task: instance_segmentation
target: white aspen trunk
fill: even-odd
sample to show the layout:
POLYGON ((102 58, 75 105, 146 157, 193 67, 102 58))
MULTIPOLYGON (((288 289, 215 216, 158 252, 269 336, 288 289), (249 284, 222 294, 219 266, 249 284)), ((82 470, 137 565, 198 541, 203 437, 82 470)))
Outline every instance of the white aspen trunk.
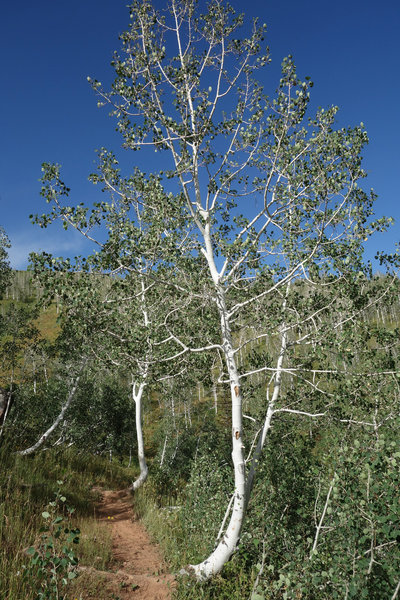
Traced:
POLYGON ((142 424, 142 396, 146 385, 145 381, 141 381, 136 391, 136 386, 133 382, 132 389, 132 394, 135 404, 135 413, 136 429, 138 449, 138 458, 140 470, 138 478, 133 482, 129 489, 133 492, 141 487, 146 480, 148 475, 148 469, 145 457, 142 424))
MULTIPOLYGON (((277 362, 276 372, 272 397, 268 404, 267 411, 262 429, 259 436, 257 445, 254 451, 249 470, 246 483, 246 508, 249 501, 254 481, 254 478, 259 465, 260 458, 265 442, 267 434, 271 427, 272 420, 274 413, 274 408, 280 394, 282 379, 282 369, 287 347, 287 331, 284 323, 282 327, 281 347, 277 362)), ((269 390, 267 386, 267 395, 269 395, 269 390)), ((286 301, 285 300, 284 307, 285 308, 286 301)))
POLYGON ((33 380, 33 390, 35 396, 37 394, 37 390, 36 373, 36 364, 34 359, 32 362, 33 380))
POLYGON ((9 392, 5 397, 5 408, 3 412, 2 420, 2 424, 0 430, 0 439, 2 436, 3 432, 6 421, 11 403, 11 392, 9 392))
POLYGON ((245 512, 246 499, 245 495, 246 487, 245 462, 243 450, 242 435, 242 397, 240 389, 240 382, 232 343, 228 312, 226 307, 224 291, 221 286, 216 285, 217 295, 217 303, 221 319, 222 342, 225 359, 230 381, 232 408, 232 459, 234 467, 234 484, 235 484, 233 505, 230 520, 222 537, 216 548, 207 559, 200 563, 189 567, 199 580, 206 580, 219 572, 230 558, 235 550, 240 538, 245 512))
MULTIPOLYGON (((248 504, 254 482, 255 475, 258 468, 261 455, 265 442, 267 434, 270 429, 274 412, 274 408, 279 396, 281 389, 283 369, 283 364, 286 353, 288 337, 288 333, 286 328, 285 315, 287 300, 290 290, 291 284, 290 280, 286 287, 286 292, 282 307, 283 321, 281 328, 281 344, 277 361, 272 398, 268 403, 268 407, 263 426, 258 439, 257 445, 254 451, 247 478, 246 487, 246 509, 248 504)), ((267 398, 269 401, 269 383, 267 389, 267 398)))
POLYGON ((169 436, 165 435, 164 443, 162 452, 160 460, 160 467, 162 466, 164 462, 166 449, 168 437, 169 436))
POLYGON ((15 373, 14 368, 13 366, 11 373, 10 388, 6 398, 6 407, 4 413, 0 430, 0 438, 2 437, 9 410, 11 405, 11 401, 13 390, 14 377, 15 373))
POLYGON ((173 421, 173 426, 176 431, 176 424, 175 409, 174 398, 172 394, 171 399, 171 409, 173 421))
MULTIPOLYGON (((138 477, 129 488, 132 493, 141 487, 148 477, 148 469, 145 456, 143 435, 142 418, 142 399, 144 390, 145 390, 148 373, 148 366, 146 366, 142 372, 142 381, 138 385, 132 377, 132 396, 135 403, 135 416, 136 430, 138 449, 138 459, 140 471, 138 477)), ((142 305, 143 323, 145 328, 148 328, 150 324, 148 313, 146 308, 145 285, 143 278, 141 275, 141 295, 142 305)))
POLYGON ((214 382, 212 389, 214 400, 214 409, 216 415, 218 412, 218 397, 217 392, 216 385, 214 382))
POLYGON ((331 494, 337 479, 337 475, 338 474, 334 473, 326 498, 326 499, 322 514, 318 524, 316 526, 316 532, 312 549, 310 553, 309 560, 313 560, 312 559, 317 549, 318 541, 322 526, 328 507, 331 494))
POLYGON ((54 431, 58 426, 64 418, 66 412, 71 404, 77 390, 80 378, 83 370, 87 362, 87 358, 81 366, 80 370, 75 380, 72 388, 69 394, 66 402, 63 406, 59 414, 53 423, 43 435, 39 439, 34 445, 24 450, 18 452, 16 453, 25 456, 34 453, 37 449, 41 447, 54 431))
MULTIPOLYGON (((283 361, 286 353, 287 341, 287 333, 285 321, 282 325, 281 347, 277 363, 273 395, 269 404, 263 428, 255 451, 248 478, 246 478, 244 452, 244 446, 242 440, 242 399, 239 376, 233 348, 229 319, 229 314, 226 306, 224 290, 216 282, 217 298, 217 304, 221 319, 222 344, 230 383, 232 406, 232 459, 234 467, 234 477, 235 487, 233 497, 233 505, 230 520, 224 534, 215 549, 206 560, 196 565, 189 566, 199 580, 207 580, 220 571, 233 554, 239 541, 247 507, 256 471, 267 433, 270 428, 275 403, 279 396, 281 386, 283 361)), ((286 299, 289 292, 290 284, 286 288, 286 296, 282 306, 284 314, 286 306, 286 299)), ((206 253, 212 274, 215 266, 206 253)), ((229 506, 225 516, 229 515, 229 506)))

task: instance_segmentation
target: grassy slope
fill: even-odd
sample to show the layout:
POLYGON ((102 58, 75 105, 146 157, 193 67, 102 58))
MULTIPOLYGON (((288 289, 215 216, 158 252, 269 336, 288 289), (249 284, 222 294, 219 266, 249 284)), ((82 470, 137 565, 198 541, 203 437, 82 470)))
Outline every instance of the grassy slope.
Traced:
MULTIPOLYGON (((76 506, 78 521, 83 533, 80 548, 82 563, 99 567, 107 564, 110 548, 109 542, 100 531, 95 530, 95 524, 88 514, 92 511, 93 497, 90 491, 91 486, 102 480, 108 486, 123 487, 128 481, 127 471, 120 470, 99 459, 91 457, 72 458, 74 454, 56 457, 44 453, 33 459, 18 460, 8 466, 10 484, 5 476, 0 476, 0 543, 3 548, 3 540, 7 538, 6 552, 17 558, 11 568, 11 558, 0 554, 0 596, 13 600, 24 598, 31 599, 28 588, 24 588, 20 578, 16 574, 26 558, 22 551, 37 534, 37 528, 40 524, 40 514, 56 487, 56 480, 61 478, 66 480, 65 494, 70 504, 76 506), (10 520, 16 524, 12 535, 5 528, 10 520), (3 573, 9 575, 8 592, 3 583, 3 573), (52 474, 50 483, 45 482, 47 470, 52 474), (10 513, 3 517, 4 502, 10 513), (22 489, 17 480, 24 482, 22 489), (4 495, 3 486, 7 487, 4 495)), ((160 542, 172 566, 177 569, 192 559, 184 541, 185 532, 178 518, 179 511, 167 509, 168 505, 180 505, 182 497, 163 498, 161 511, 157 502, 158 494, 151 481, 136 496, 136 508, 155 539, 160 542)), ((249 596, 255 575, 244 568, 238 557, 234 558, 222 574, 204 586, 182 581, 177 593, 179 598, 192 600, 196 598, 241 599, 249 596)), ((42 336, 46 339, 54 339, 57 334, 56 307, 52 306, 40 315, 37 324, 42 336)), ((73 596, 85 598, 91 586, 97 586, 96 582, 82 579, 77 581, 73 596)), ((153 437, 155 424, 159 421, 159 410, 155 401, 155 408, 147 422, 145 436, 147 440, 153 437)), ((388 316, 386 323, 390 328, 399 325, 388 316)), ((99 600, 102 592, 100 587, 96 593, 99 600)), ((369 317, 373 323, 377 316, 373 314, 369 317)), ((210 407, 213 399, 207 397, 210 407)))
MULTIPOLYGON (((111 556, 111 541, 107 530, 93 519, 94 503, 99 494, 93 491, 93 487, 118 488, 127 487, 133 477, 131 471, 98 457, 79 455, 74 451, 42 452, 32 457, 21 457, 8 453, 3 447, 0 458, 3 467, 0 473, 0 597, 9 600, 33 600, 39 588, 38 582, 31 578, 25 580, 23 576, 23 566, 29 559, 25 550, 31 545, 35 545, 40 537, 40 528, 43 524, 42 512, 53 498, 58 487, 58 481, 63 480, 62 491, 66 497, 68 506, 76 508, 71 525, 81 529, 80 542, 75 549, 81 564, 103 570, 108 567, 111 556)), ((92 595, 95 589, 97 599, 107 598, 97 588, 97 578, 82 577, 76 580, 73 587, 74 597, 83 599, 92 595)))

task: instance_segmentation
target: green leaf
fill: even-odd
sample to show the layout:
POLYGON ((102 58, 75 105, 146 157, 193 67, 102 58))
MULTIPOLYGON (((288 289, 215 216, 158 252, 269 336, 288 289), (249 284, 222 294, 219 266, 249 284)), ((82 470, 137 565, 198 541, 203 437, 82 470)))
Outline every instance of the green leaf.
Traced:
POLYGON ((53 522, 53 524, 55 524, 59 523, 63 521, 63 517, 59 516, 55 518, 53 522))

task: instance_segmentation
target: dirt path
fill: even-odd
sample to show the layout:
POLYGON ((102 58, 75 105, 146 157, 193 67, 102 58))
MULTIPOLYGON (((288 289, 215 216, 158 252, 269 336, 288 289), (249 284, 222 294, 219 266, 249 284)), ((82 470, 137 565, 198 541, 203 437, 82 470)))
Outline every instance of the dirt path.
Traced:
POLYGON ((136 516, 132 508, 132 495, 126 491, 102 491, 102 501, 97 505, 96 512, 99 520, 105 522, 112 529, 113 555, 118 565, 114 573, 110 574, 118 588, 118 594, 121 600, 170 600, 174 579, 172 575, 166 573, 165 566, 160 552, 157 546, 151 542, 145 529, 136 516))

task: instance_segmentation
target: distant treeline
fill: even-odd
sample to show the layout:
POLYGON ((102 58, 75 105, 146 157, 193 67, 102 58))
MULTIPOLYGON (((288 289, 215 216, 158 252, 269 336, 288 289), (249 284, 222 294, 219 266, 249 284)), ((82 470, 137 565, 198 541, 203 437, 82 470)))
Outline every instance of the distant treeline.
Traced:
MULTIPOLYGON (((21 302, 26 303, 35 301, 41 298, 43 294, 43 290, 38 282, 34 281, 33 274, 29 271, 17 270, 13 270, 10 282, 3 296, 3 300, 21 302)), ((106 275, 92 274, 97 276, 101 285, 106 289, 107 287, 108 276, 106 275)), ((58 305, 58 299, 56 298, 56 302, 58 305)), ((79 277, 78 272, 75 276, 79 277)), ((1 300, 0 302, 0 308, 2 305, 1 300)))
MULTIPOLYGON (((3 300, 22 302, 31 302, 40 299, 43 292, 39 283, 34 281, 32 273, 28 271, 18 270, 13 270, 12 273, 11 281, 4 294, 3 300)), ((392 284, 399 289, 399 298, 398 302, 394 302, 389 306, 372 306, 371 310, 367 311, 365 317, 374 321, 385 323, 389 320, 398 325, 400 318, 400 280, 396 279, 392 284)), ((102 275, 99 280, 106 290, 108 286, 108 280, 107 276, 102 275)), ((378 278, 382 280, 382 284, 387 283, 388 277, 378 272, 374 277, 378 278)), ((0 313, 4 312, 4 302, 0 302, 0 313)), ((307 293, 307 285, 304 281, 305 288, 300 284, 303 289, 303 293, 307 293)), ((367 283, 364 281, 361 285, 367 283)), ((58 298, 56 302, 58 306, 58 298)))
POLYGON ((42 292, 39 284, 33 281, 32 273, 28 271, 17 270, 13 270, 10 284, 7 288, 4 295, 4 299, 22 302, 28 302, 40 298, 42 292))

